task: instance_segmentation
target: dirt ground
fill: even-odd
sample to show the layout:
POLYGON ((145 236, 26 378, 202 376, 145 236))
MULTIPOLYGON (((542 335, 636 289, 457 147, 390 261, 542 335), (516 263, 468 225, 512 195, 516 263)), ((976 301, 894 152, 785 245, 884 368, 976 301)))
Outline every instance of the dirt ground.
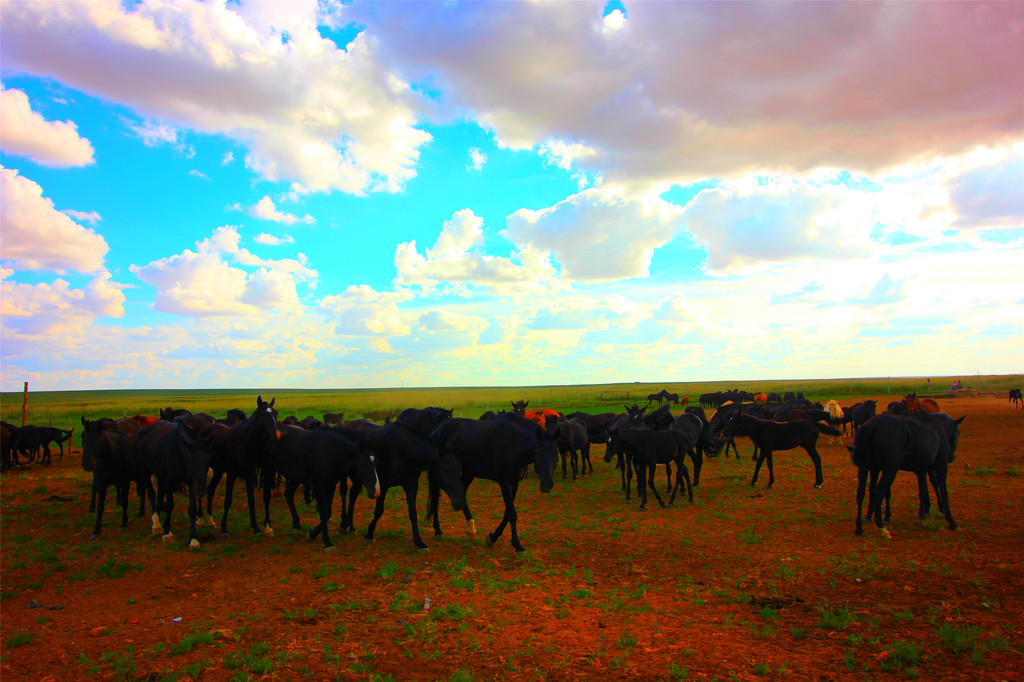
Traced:
MULTIPOLYGON (((2 478, 0 668, 3 679, 343 679, 444 680, 881 679, 1007 680, 1024 678, 1024 410, 1011 410, 1003 396, 939 400, 952 417, 967 416, 949 482, 951 508, 961 528, 950 532, 940 517, 918 524, 916 480, 904 472, 895 482, 891 541, 869 526, 862 538, 854 535, 856 472, 844 445, 819 441, 825 480, 822 490, 813 490, 813 467, 801 449, 776 455, 776 486, 750 488, 750 443, 741 438, 740 459, 708 460, 693 502, 662 509, 652 500, 645 512, 623 497, 613 465, 602 462, 603 446, 594 446, 595 474, 576 481, 557 478, 554 491, 542 496, 533 475, 520 488, 518 510, 525 555, 516 557, 505 534, 493 548, 481 542, 502 514, 496 485, 478 480, 469 490, 481 534, 468 538, 462 515, 445 508, 443 538, 424 531, 430 552, 415 552, 400 490, 392 491, 374 542, 335 533, 336 552, 289 533, 284 499, 274 498, 275 537, 252 536, 239 486, 226 539, 204 528, 201 551, 187 552, 186 503, 177 501, 174 542, 162 543, 145 520, 132 517, 124 534, 109 511, 100 541, 88 542, 94 517, 86 513, 90 477, 80 469, 78 451, 49 468, 6 472, 2 478)), ((364 497, 358 504, 356 526, 365 529, 373 504, 364 497)), ((313 523, 313 508, 299 505, 308 528, 313 523)))

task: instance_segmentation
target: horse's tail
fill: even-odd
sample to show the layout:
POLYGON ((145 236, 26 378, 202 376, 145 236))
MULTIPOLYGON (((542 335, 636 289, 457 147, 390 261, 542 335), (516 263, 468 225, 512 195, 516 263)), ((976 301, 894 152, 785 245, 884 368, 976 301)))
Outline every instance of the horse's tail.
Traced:
POLYGON ((818 422, 814 422, 820 432, 827 435, 834 436, 841 436, 842 432, 834 427, 818 422))

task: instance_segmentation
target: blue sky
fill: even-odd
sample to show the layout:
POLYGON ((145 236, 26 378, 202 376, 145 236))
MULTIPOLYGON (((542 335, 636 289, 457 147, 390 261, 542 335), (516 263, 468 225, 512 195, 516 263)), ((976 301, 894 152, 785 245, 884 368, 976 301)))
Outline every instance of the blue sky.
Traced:
POLYGON ((1019 373, 1024 369, 1024 56, 1014 27, 1024 21, 1020 3, 642 3, 18 2, 0 1, 2 378, 2 390, 104 388, 437 386, 1019 373))

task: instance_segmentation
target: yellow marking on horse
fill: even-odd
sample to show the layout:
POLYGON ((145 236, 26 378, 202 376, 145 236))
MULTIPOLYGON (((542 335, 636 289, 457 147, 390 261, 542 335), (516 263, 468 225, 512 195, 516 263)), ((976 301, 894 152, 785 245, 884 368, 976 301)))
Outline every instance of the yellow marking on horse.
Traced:
POLYGON ((169 532, 165 534, 161 538, 163 542, 168 542, 172 540, 173 538, 173 532, 169 532))
POLYGON ((151 533, 154 535, 163 533, 163 529, 160 523, 158 515, 155 511, 151 516, 152 524, 152 529, 151 533))
POLYGON ((201 546, 197 539, 194 538, 190 540, 189 547, 190 550, 194 549, 198 549, 201 546))

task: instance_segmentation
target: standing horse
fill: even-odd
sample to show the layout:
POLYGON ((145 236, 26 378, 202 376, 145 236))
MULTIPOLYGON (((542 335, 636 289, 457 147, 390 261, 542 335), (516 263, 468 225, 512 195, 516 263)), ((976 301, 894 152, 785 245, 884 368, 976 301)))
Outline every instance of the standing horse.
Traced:
POLYGON ((1015 410, 1019 407, 1024 406, 1024 398, 1022 398, 1022 393, 1020 388, 1014 388, 1009 390, 1008 397, 1009 401, 1013 406, 1015 410))
POLYGON ((211 455, 206 445, 197 439, 195 431, 183 419, 175 423, 160 421, 142 429, 137 434, 135 444, 135 457, 140 459, 146 471, 157 478, 156 507, 153 517, 153 534, 164 532, 163 541, 169 541, 173 536, 170 528, 174 491, 183 485, 187 485, 189 500, 189 549, 200 547, 197 537, 196 526, 197 515, 201 509, 201 498, 206 493, 207 477, 211 455), (162 510, 166 512, 163 529, 160 524, 159 514, 162 510))
POLYGON ((881 509, 882 501, 890 498, 892 482, 899 470, 913 471, 918 477, 920 502, 919 507, 919 518, 924 519, 929 511, 926 477, 931 478, 936 489, 937 502, 951 530, 958 528, 951 514, 946 483, 949 464, 953 461, 959 436, 959 426, 965 418, 954 420, 946 415, 920 412, 914 415, 905 417, 887 414, 878 415, 862 427, 855 438, 854 446, 849 448, 852 461, 858 468, 857 511, 855 534, 862 535, 862 506, 869 473, 871 477, 868 516, 872 518, 884 537, 891 539, 891 535, 883 520, 881 509))
POLYGON ((256 408, 248 418, 232 426, 216 423, 203 428, 199 433, 199 437, 213 453, 210 465, 213 472, 206 494, 211 526, 215 523, 212 517, 212 504, 215 491, 222 477, 226 474, 224 505, 220 527, 222 537, 227 536, 227 519, 233 499, 233 488, 235 479, 240 477, 245 481, 251 528, 253 532, 273 536, 273 530, 269 523, 269 511, 265 519, 265 528, 261 531, 256 519, 255 489, 259 473, 264 473, 264 501, 265 507, 269 504, 271 476, 269 470, 270 452, 279 435, 274 406, 276 398, 266 403, 260 394, 256 400, 256 408))
MULTIPOLYGON (((365 434, 338 424, 310 430, 295 426, 285 426, 272 454, 274 469, 287 478, 285 497, 291 514, 293 529, 301 530, 301 524, 294 503, 294 494, 299 484, 305 483, 311 488, 316 501, 319 523, 309 534, 310 541, 322 533, 324 552, 330 552, 333 546, 329 536, 329 525, 336 488, 341 484, 343 516, 346 504, 347 481, 350 476, 366 491, 371 500, 380 494, 380 484, 375 465, 375 453, 367 446, 365 434)), ((268 508, 266 526, 270 527, 268 508)))
MULTIPOLYGON (((105 505, 107 489, 111 485, 115 486, 116 502, 122 509, 122 518, 119 532, 127 528, 127 508, 131 481, 139 479, 134 450, 134 431, 131 437, 122 431, 116 422, 109 420, 88 421, 82 416, 82 469, 93 474, 92 493, 95 498, 96 519, 91 540, 99 539, 105 505)), ((145 503, 144 488, 140 485, 140 495, 145 503)), ((123 419, 130 424, 129 428, 135 428, 133 422, 123 419)))
MULTIPOLYGON (((421 552, 427 551, 428 547, 420 535, 416 502, 421 472, 428 471, 428 481, 444 490, 452 502, 453 508, 457 510, 465 505, 465 486, 460 476, 459 463, 453 455, 437 446, 432 434, 451 420, 452 411, 434 406, 422 409, 408 408, 396 420, 385 426, 365 425, 360 428, 368 446, 374 450, 376 457, 375 463, 380 481, 380 493, 377 497, 373 516, 365 536, 366 540, 373 540, 376 526, 384 512, 387 490, 400 485, 405 493, 414 546, 421 552)), ((351 521, 354 513, 354 503, 360 487, 357 483, 351 490, 347 515, 351 521)))
POLYGON ((661 464, 669 465, 674 462, 676 466, 676 476, 675 485, 671 487, 670 507, 673 503, 681 483, 680 478, 685 481, 689 502, 693 501, 692 486, 685 462, 685 455, 694 446, 688 434, 677 430, 652 431, 647 429, 632 428, 620 430, 614 428, 610 434, 609 444, 615 443, 617 449, 625 454, 628 467, 631 462, 637 473, 638 496, 641 501, 639 509, 644 511, 647 500, 647 487, 651 488, 660 506, 666 507, 654 483, 656 465, 661 464))
POLYGON ((771 487, 774 483, 773 462, 773 452, 777 450, 785 450, 802 447, 810 457, 815 468, 815 481, 814 488, 820 488, 823 483, 821 459, 816 449, 816 442, 821 433, 837 436, 841 433, 835 428, 821 423, 802 420, 781 423, 762 419, 737 411, 729 419, 723 431, 727 438, 738 434, 748 436, 759 450, 759 455, 750 485, 755 485, 762 465, 766 460, 770 478, 767 487, 771 487))
MULTIPOLYGON (((511 543, 517 553, 526 551, 519 541, 515 501, 523 469, 532 463, 539 480, 541 493, 548 493, 553 487, 553 474, 558 454, 557 443, 559 428, 548 430, 518 415, 506 414, 492 420, 482 421, 466 419, 453 419, 440 425, 431 436, 443 453, 451 453, 461 464, 461 481, 466 491, 476 477, 498 482, 505 508, 503 517, 496 529, 487 536, 486 545, 494 545, 508 524, 511 531, 511 543)), ((432 516, 435 535, 442 535, 438 507, 439 492, 436 484, 431 480, 428 516, 432 516)), ((461 507, 472 535, 476 532, 471 510, 467 502, 461 507)))

